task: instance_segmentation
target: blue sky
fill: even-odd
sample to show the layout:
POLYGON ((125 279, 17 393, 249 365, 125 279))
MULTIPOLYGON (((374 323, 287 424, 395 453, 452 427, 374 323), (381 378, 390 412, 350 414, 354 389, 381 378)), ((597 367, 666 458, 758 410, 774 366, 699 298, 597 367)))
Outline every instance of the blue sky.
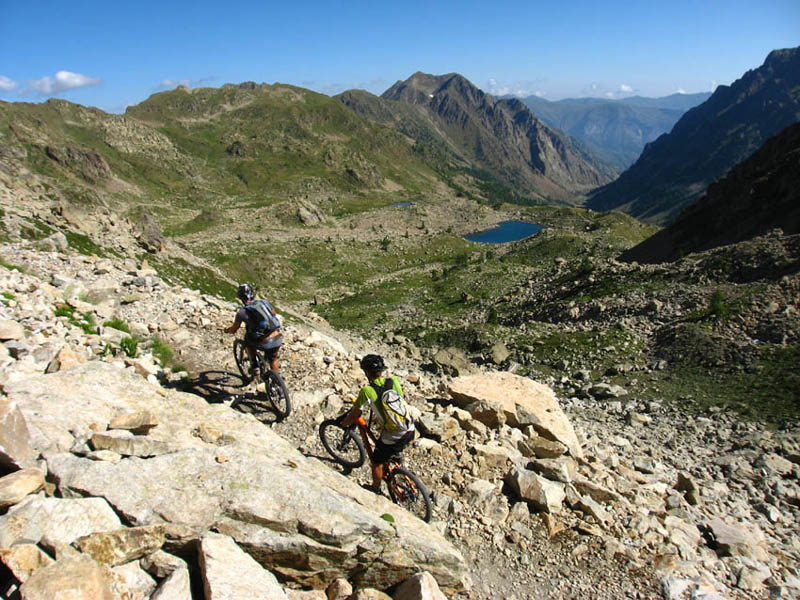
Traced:
POLYGON ((180 82, 193 88, 245 81, 289 83, 332 95, 349 88, 362 88, 376 94, 417 71, 438 74, 458 72, 489 93, 536 94, 551 100, 589 96, 622 97, 635 94, 654 97, 673 93, 711 91, 717 84, 729 84, 748 70, 760 66, 771 49, 800 46, 800 0, 574 1, 455 2, 451 1, 253 2, 170 1, 102 2, 81 0, 20 2, 0 0, 0 100, 38 102, 54 96, 116 113, 180 82))

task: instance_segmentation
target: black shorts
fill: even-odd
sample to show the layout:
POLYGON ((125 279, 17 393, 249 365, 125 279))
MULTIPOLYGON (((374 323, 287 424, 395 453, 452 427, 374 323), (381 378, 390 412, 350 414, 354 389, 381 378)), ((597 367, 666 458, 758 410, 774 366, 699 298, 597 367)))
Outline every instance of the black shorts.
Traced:
POLYGON ((385 444, 380 438, 375 445, 373 460, 374 464, 383 464, 387 462, 391 456, 398 454, 404 450, 414 438, 415 432, 413 429, 405 434, 402 438, 393 444, 385 444))

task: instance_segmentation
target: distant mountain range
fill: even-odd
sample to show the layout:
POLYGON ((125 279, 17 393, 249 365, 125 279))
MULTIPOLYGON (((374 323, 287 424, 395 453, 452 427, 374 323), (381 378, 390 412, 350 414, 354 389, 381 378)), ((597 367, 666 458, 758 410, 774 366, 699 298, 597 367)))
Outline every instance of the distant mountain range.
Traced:
POLYGON ((703 198, 687 208, 674 223, 623 254, 622 260, 654 263, 674 260, 684 255, 750 239, 779 227, 787 234, 800 233, 800 122, 788 127, 769 141, 747 160, 734 167, 727 176, 711 185, 703 198))
POLYGON ((702 103, 710 97, 711 93, 675 94, 660 98, 647 98, 638 96, 617 100, 593 98, 566 99, 553 102, 534 96, 520 98, 536 116, 552 127, 563 131, 582 143, 597 156, 621 172, 634 163, 647 143, 670 131, 679 118, 689 109, 702 103))
POLYGON ((733 166, 749 157, 771 137, 800 119, 800 48, 771 51, 761 67, 747 72, 730 86, 719 86, 707 101, 685 113, 671 131, 646 146, 640 158, 616 180, 595 192, 586 205, 597 211, 620 210, 644 221, 662 224, 671 222, 684 207, 701 197, 709 185, 726 174, 733 166))
POLYGON ((421 152, 435 152, 471 169, 472 173, 485 181, 488 194, 496 200, 528 201, 540 203, 579 203, 581 195, 597 185, 611 180, 615 175, 614 169, 594 156, 579 143, 536 118, 523 103, 515 99, 499 100, 485 93, 457 73, 437 76, 418 72, 406 80, 397 82, 379 97, 360 91, 349 91, 337 96, 339 100, 364 117, 395 129, 414 140, 421 152))

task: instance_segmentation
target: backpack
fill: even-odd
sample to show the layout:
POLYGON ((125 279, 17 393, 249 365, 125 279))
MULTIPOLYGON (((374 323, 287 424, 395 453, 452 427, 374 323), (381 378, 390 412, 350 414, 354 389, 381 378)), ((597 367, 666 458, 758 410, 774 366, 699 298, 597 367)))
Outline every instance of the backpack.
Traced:
POLYGON ((272 306, 265 300, 255 300, 244 307, 247 312, 248 318, 248 334, 253 340, 258 340, 268 335, 282 326, 272 306))
POLYGON ((374 382, 369 385, 377 392, 378 400, 374 403, 383 421, 383 427, 384 431, 392 432, 405 431, 410 430, 413 426, 413 420, 411 416, 409 408, 404 399, 394 388, 394 379, 391 377, 386 377, 385 382, 383 386, 378 386, 374 382))

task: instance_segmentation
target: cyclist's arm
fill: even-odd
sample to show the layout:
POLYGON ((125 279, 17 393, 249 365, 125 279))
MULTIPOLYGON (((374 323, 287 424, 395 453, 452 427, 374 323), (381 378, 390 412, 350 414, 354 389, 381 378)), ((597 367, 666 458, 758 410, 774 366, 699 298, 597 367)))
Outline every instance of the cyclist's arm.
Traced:
POLYGON ((368 386, 364 386, 360 391, 358 396, 354 402, 354 406, 345 415, 342 424, 347 427, 355 423, 356 421, 363 413, 362 407, 370 402, 371 398, 368 392, 372 389, 368 386))
POLYGON ((347 427, 353 425, 362 414, 361 408, 355 406, 347 412, 344 417, 342 421, 342 426, 347 427))
POLYGON ((230 334, 234 334, 238 331, 239 327, 240 329, 241 321, 236 320, 231 326, 224 329, 224 332, 230 334))

